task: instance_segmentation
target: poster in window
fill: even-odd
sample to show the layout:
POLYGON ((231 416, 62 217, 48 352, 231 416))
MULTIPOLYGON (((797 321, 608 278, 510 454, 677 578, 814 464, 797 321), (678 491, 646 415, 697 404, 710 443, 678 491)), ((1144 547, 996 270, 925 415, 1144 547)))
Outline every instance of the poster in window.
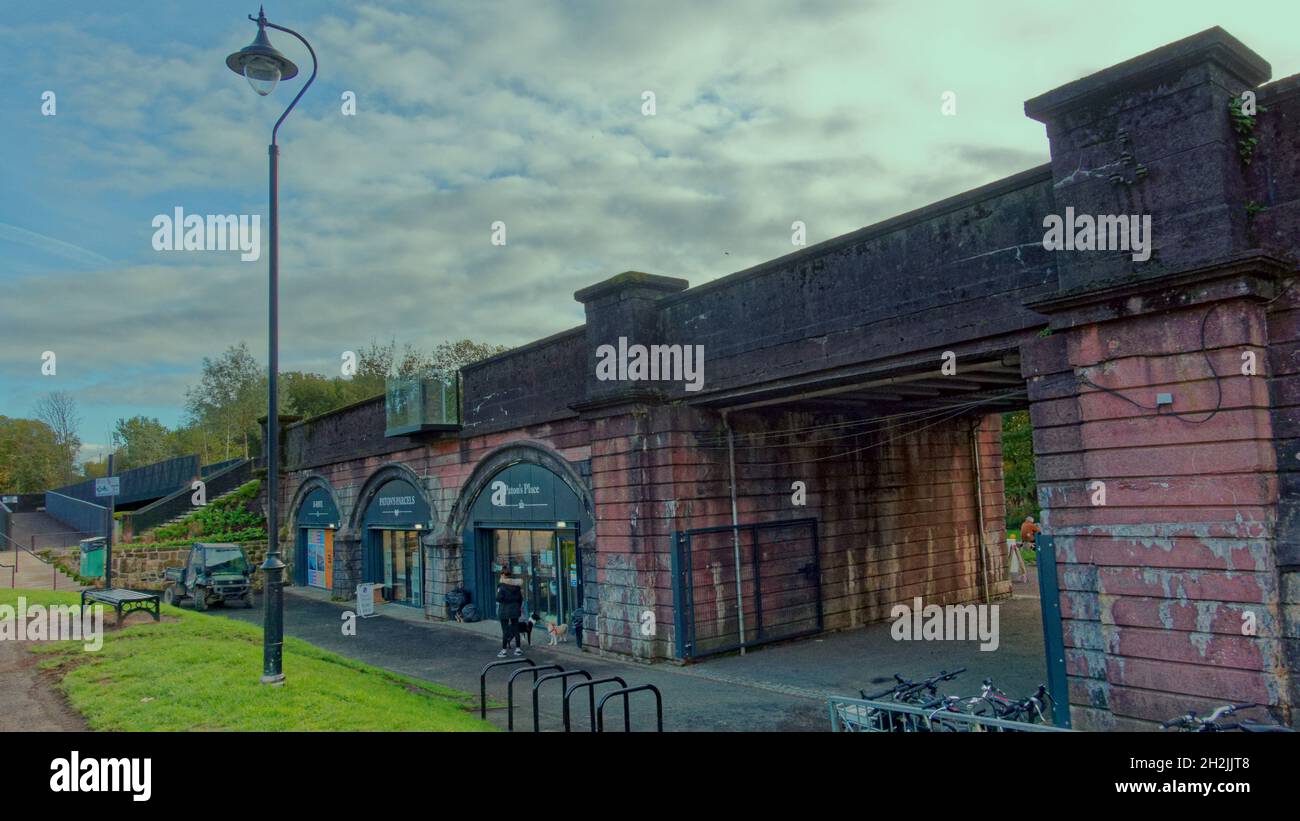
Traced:
POLYGON ((327 589, 331 586, 332 544, 332 532, 324 529, 307 529, 307 582, 308 586, 327 589))

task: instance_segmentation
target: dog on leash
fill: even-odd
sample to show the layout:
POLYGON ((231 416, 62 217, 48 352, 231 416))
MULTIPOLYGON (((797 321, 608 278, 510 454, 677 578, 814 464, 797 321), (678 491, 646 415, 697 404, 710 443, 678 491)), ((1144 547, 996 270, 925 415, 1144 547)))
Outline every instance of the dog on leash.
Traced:
POLYGON ((526 619, 520 619, 517 623, 518 638, 516 640, 516 646, 522 646, 522 639, 526 637, 530 647, 531 645, 531 635, 534 626, 540 616, 535 612, 526 619))
POLYGON ((567 642, 567 637, 568 625, 565 623, 552 622, 547 622, 547 629, 549 636, 549 646, 555 646, 559 642, 567 642))

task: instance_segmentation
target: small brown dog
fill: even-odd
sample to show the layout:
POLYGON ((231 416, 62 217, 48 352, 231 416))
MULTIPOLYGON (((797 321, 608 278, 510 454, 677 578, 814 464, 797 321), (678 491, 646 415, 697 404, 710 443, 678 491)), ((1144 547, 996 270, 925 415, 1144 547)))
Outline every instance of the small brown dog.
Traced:
POLYGON ((559 642, 567 642, 567 635, 568 625, 564 623, 548 622, 547 629, 550 637, 549 642, 549 646, 555 646, 559 642))

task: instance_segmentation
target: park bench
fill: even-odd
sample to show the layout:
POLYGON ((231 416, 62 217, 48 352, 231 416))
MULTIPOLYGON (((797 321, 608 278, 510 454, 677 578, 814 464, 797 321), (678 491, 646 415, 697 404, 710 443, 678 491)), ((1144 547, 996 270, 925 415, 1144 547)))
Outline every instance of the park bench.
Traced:
POLYGON ((160 595, 115 588, 103 590, 90 589, 81 591, 81 605, 83 609, 89 602, 100 603, 113 607, 117 616, 117 623, 121 624, 125 614, 138 610, 151 614, 155 621, 160 621, 160 595))

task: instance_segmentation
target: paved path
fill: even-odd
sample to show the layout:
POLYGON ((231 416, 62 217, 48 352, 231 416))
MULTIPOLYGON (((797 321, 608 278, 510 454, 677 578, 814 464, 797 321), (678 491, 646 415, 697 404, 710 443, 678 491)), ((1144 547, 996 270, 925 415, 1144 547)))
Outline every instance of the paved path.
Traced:
MULTIPOLYGON (((635 663, 576 650, 572 643, 555 648, 545 647, 545 634, 537 630, 527 655, 538 663, 556 662, 568 669, 586 669, 595 676, 620 675, 630 684, 653 683, 664 693, 665 730, 745 731, 827 731, 829 724, 825 699, 830 694, 856 695, 857 689, 899 673, 915 678, 963 665, 971 669, 962 679, 973 692, 987 675, 1010 693, 1030 692, 1043 678, 1041 627, 1036 599, 1026 597, 1001 602, 1001 646, 997 652, 980 652, 973 643, 893 641, 887 623, 795 642, 685 666, 635 663)), ((358 621, 358 636, 348 638, 341 633, 343 606, 288 591, 285 598, 285 632, 318 646, 367 663, 477 694, 480 667, 494 659, 500 642, 482 627, 421 621, 417 610, 403 619, 384 616, 358 621)), ((547 682, 541 699, 542 729, 560 728, 559 682, 547 682)), ((515 729, 531 730, 530 676, 517 679, 515 729)), ((652 699, 633 706, 633 729, 653 726, 652 699)), ((210 612, 260 625, 261 607, 252 610, 217 608, 210 612)), ((489 685, 489 697, 505 701, 505 674, 498 670, 489 685)), ((490 720, 505 727, 505 709, 489 711, 490 720)), ((607 710, 607 724, 621 725, 619 710, 607 710)), ((575 720, 578 730, 587 727, 585 711, 575 720)))

